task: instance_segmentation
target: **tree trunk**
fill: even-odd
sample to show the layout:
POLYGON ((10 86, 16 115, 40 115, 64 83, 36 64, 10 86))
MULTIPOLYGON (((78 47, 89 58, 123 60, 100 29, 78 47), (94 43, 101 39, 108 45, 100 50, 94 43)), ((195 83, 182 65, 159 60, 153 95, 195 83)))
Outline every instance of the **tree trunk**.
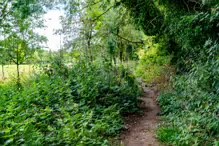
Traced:
POLYGON ((61 42, 62 41, 61 38, 61 33, 60 35, 60 64, 59 64, 61 67, 63 56, 63 52, 61 42))
POLYGON ((91 47, 91 38, 89 37, 88 42, 87 46, 88 44, 88 48, 90 59, 90 61, 93 62, 93 59, 91 47))
POLYGON ((123 63, 123 51, 120 51, 120 62, 123 63))
POLYGON ((19 63, 17 61, 16 67, 17 65, 17 85, 19 89, 21 88, 20 75, 19 67, 19 63))
POLYGON ((91 28, 89 32, 88 31, 87 42, 87 46, 90 59, 91 63, 93 62, 93 56, 91 46, 92 34, 93 28, 93 24, 91 24, 91 28))
POLYGON ((19 47, 17 45, 17 58, 16 62, 17 70, 17 85, 19 90, 21 87, 20 77, 19 66, 19 49, 18 51, 19 47))
POLYGON ((20 79, 20 75, 19 68, 19 64, 18 63, 16 64, 17 68, 17 80, 19 83, 20 79))

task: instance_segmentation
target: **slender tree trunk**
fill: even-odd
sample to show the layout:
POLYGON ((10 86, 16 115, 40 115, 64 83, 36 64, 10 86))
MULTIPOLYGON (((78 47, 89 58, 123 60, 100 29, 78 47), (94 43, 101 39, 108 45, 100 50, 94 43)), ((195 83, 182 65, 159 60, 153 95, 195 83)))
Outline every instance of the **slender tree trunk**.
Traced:
POLYGON ((18 45, 17 48, 17 58, 16 62, 17 70, 17 85, 19 89, 21 86, 20 77, 19 64, 19 49, 18 51, 19 47, 18 45))
POLYGON ((60 35, 60 65, 61 67, 63 56, 63 52, 61 44, 62 39, 61 41, 61 33, 60 35))
POLYGON ((21 85, 20 78, 19 64, 17 61, 16 65, 17 69, 17 85, 20 90, 21 85))
POLYGON ((91 24, 91 29, 88 33, 88 38, 87 43, 89 54, 90 60, 92 64, 93 61, 93 56, 91 46, 92 34, 93 28, 93 24, 91 24))
MULTIPOLYGON (((84 47, 85 51, 85 58, 88 63, 89 61, 89 60, 88 47, 86 46, 84 47)), ((83 42, 84 44, 88 42, 85 41, 88 41, 84 39, 83 42)), ((86 39, 87 39, 87 38, 86 37, 86 39)))
POLYGON ((16 64, 17 68, 17 81, 19 84, 20 80, 20 75, 19 68, 19 64, 18 63, 16 64))
POLYGON ((123 51, 120 51, 120 62, 123 63, 123 51))
POLYGON ((90 61, 93 62, 93 57, 91 47, 91 38, 89 37, 87 44, 88 42, 87 46, 88 44, 88 48, 90 59, 90 61))

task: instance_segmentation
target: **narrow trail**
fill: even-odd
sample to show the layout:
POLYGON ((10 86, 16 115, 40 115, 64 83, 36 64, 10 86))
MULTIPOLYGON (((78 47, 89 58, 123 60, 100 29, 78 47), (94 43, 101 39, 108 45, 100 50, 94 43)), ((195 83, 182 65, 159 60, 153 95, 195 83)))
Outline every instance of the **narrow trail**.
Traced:
POLYGON ((144 91, 144 96, 140 99, 144 102, 143 103, 141 106, 143 110, 144 113, 143 116, 139 116, 133 115, 128 117, 127 122, 128 123, 126 126, 128 129, 124 134, 122 141, 122 144, 125 146, 160 146, 162 145, 158 143, 156 139, 156 127, 159 121, 157 114, 159 111, 160 110, 158 104, 157 106, 156 100, 159 95, 159 94, 156 90, 152 88, 150 89, 146 88, 144 83, 142 83, 142 84, 144 91))

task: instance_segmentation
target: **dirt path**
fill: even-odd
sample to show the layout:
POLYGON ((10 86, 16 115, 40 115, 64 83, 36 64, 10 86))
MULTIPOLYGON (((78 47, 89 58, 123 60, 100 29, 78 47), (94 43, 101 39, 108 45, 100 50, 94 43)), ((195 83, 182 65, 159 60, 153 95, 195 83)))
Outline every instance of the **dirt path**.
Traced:
POLYGON ((144 91, 144 96, 140 99, 144 101, 144 102, 145 103, 140 106, 142 107, 144 112, 143 116, 139 116, 133 115, 128 117, 127 122, 128 120, 128 124, 125 126, 129 129, 125 132, 124 133, 124 137, 122 141, 122 144, 125 146, 160 146, 155 137, 156 135, 156 127, 158 123, 159 119, 158 120, 157 114, 159 111, 159 107, 156 102, 156 98, 157 98, 159 93, 155 91, 152 87, 151 89, 147 88, 146 88, 144 83, 142 83, 142 84, 144 91))

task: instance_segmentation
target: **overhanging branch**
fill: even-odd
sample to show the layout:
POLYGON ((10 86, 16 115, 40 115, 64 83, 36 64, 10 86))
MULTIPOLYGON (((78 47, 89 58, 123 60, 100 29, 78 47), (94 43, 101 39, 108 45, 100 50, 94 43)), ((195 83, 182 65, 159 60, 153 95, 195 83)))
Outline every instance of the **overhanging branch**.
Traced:
POLYGON ((137 41, 133 41, 123 37, 118 34, 111 32, 111 33, 115 35, 121 39, 122 39, 130 43, 137 44, 142 44, 143 45, 144 44, 143 41, 139 42, 137 41))
POLYGON ((111 9, 115 6, 112 6, 109 8, 104 12, 95 18, 96 19, 94 19, 90 21, 94 22, 104 15, 105 14, 111 9))

